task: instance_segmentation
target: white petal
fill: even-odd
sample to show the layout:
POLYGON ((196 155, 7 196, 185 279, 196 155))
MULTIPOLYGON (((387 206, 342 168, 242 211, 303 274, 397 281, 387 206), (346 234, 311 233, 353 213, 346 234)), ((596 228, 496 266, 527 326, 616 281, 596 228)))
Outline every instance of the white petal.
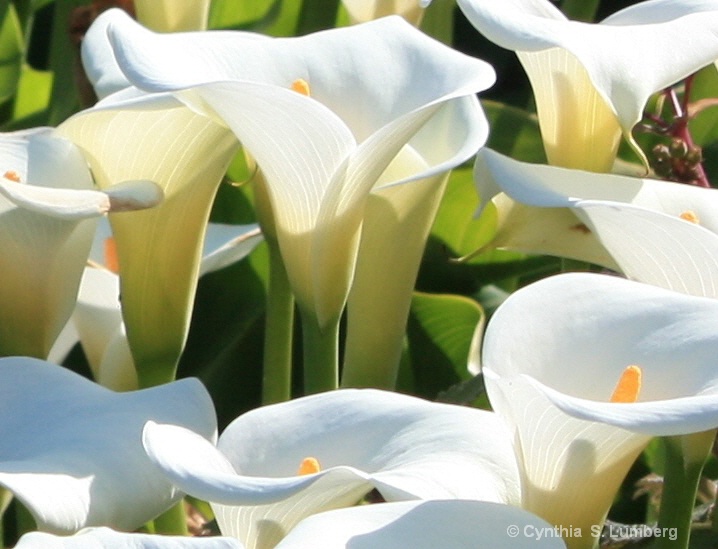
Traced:
POLYGON ((72 533, 86 526, 107 525, 120 529, 135 529, 168 508, 180 495, 151 464, 141 446, 141 431, 145 421, 152 420, 184 425, 211 439, 215 436, 216 428, 213 406, 207 392, 197 380, 184 380, 160 387, 132 393, 114 393, 61 367, 30 358, 7 358, 0 360, 1 398, 4 413, 0 415, 0 428, 5 442, 0 453, 0 484, 12 491, 30 511, 41 529, 56 533, 72 533))
POLYGON ((312 96, 341 117, 360 141, 395 118, 465 85, 470 85, 475 92, 493 85, 496 76, 490 66, 479 60, 463 55, 429 38, 398 17, 388 17, 362 25, 316 33, 299 38, 258 40, 255 34, 239 32, 206 32, 160 35, 149 32, 121 13, 113 12, 109 33, 119 63, 132 82, 143 89, 153 91, 177 90, 210 82, 251 81, 289 88, 296 79, 302 78, 309 83, 312 96))
POLYGON ((512 295, 497 312, 489 324, 484 347, 484 366, 501 378, 525 376, 555 400, 559 393, 566 394, 566 402, 593 401, 586 406, 603 407, 608 417, 623 417, 621 427, 643 433, 658 429, 662 434, 701 431, 718 425, 718 413, 706 406, 707 401, 718 398, 718 379, 714 373, 713 354, 718 338, 710 320, 718 310, 718 300, 685 295, 615 277, 583 273, 554 276, 532 285, 512 295), (633 363, 643 369, 643 383, 638 402, 634 407, 607 402, 624 368, 633 363), (504 337, 513 342, 510 349, 500 343, 504 337), (542 310, 541 318, 526 313, 530 310, 542 310))
POLYGON ((462 500, 431 500, 426 501, 376 504, 326 512, 305 519, 278 545, 276 549, 302 549, 310 546, 316 549, 341 549, 349 547, 356 549, 404 549, 408 547, 415 549, 466 549, 482 547, 495 549, 562 548, 566 546, 550 525, 534 515, 515 507, 492 503, 462 500))
POLYGON ((119 299, 119 280, 117 275, 103 269, 91 268, 86 268, 83 274, 77 303, 73 316, 73 320, 80 338, 84 351, 94 375, 98 375, 102 357, 109 340, 122 323, 121 306, 119 299))
POLYGON ((22 208, 61 219, 76 220, 103 215, 111 211, 129 211, 153 207, 162 200, 162 191, 155 183, 148 181, 134 181, 116 185, 105 192, 90 190, 52 188, 21 184, 5 179, 0 179, 0 191, 6 198, 22 208))
POLYGON ((157 536, 135 533, 120 533, 104 527, 86 529, 71 537, 61 537, 46 533, 36 532, 25 534, 15 547, 19 549, 186 549, 243 549, 242 545, 236 540, 230 538, 220 537, 203 538, 199 537, 157 536))
POLYGON ((606 200, 631 204, 660 211, 677 217, 688 210, 694 212, 702 225, 718 233, 718 193, 713 189, 706 189, 688 185, 651 179, 611 174, 602 174, 551 166, 520 162, 484 147, 477 155, 474 171, 474 176, 482 203, 486 203, 498 192, 503 191, 516 201, 533 206, 552 208, 571 207, 579 200, 606 200))
MULTIPOLYGON (((182 453, 176 452, 180 438, 172 438, 170 432, 165 442, 155 430, 146 430, 146 443, 153 457, 179 486, 215 502, 214 509, 222 531, 237 537, 253 548, 251 539, 278 540, 302 518, 315 512, 353 504, 374 486, 389 500, 447 497, 462 497, 504 502, 517 502, 516 464, 510 440, 500 420, 491 413, 466 408, 430 403, 401 395, 368 390, 344 390, 304 398, 252 411, 235 420, 222 435, 218 448, 226 458, 205 444, 181 443, 182 453), (305 457, 317 458, 323 470, 314 475, 296 477, 299 466, 305 457)), ((175 437, 182 436, 175 428, 175 437)))
POLYGON ((257 224, 247 225, 227 225, 209 222, 205 236, 200 271, 200 275, 215 271, 239 261, 248 255, 263 239, 257 224))
POLYGON ((577 202, 576 211, 616 261, 622 271, 631 279, 695 296, 718 298, 718 234, 703 227, 671 215, 625 204, 595 201, 577 202))
POLYGON ((718 57, 718 43, 715 39, 715 31, 718 27, 718 4, 714 1, 696 0, 678 3, 656 0, 643 2, 622 14, 617 14, 600 25, 569 21, 547 0, 509 0, 497 4, 488 0, 460 0, 459 5, 477 29, 500 46, 517 51, 539 51, 557 47, 568 50, 584 65, 594 85, 616 114, 624 130, 629 130, 641 117, 642 111, 650 95, 678 81, 701 68, 710 64, 718 57), (685 41, 686 35, 691 37, 690 43, 685 41))
POLYGON ((523 505, 553 523, 595 525, 604 515, 632 461, 653 434, 674 434, 695 432, 718 426, 714 356, 718 335, 710 321, 718 311, 718 301, 681 294, 611 276, 586 273, 554 276, 527 287, 511 295, 491 318, 484 340, 482 363, 487 390, 493 407, 516 431, 523 462, 525 498, 523 505), (638 364, 644 375, 638 403, 634 407, 608 402, 625 367, 638 364))
POLYGON ((134 4, 138 20, 146 26, 160 32, 173 32, 206 30, 208 21, 210 6, 210 0, 135 0, 134 4))
POLYGON ((106 12, 97 17, 84 36, 81 49, 82 62, 85 73, 92 84, 96 94, 101 99, 114 93, 131 87, 130 83, 118 65, 107 32, 107 27, 112 19, 110 14, 106 12))

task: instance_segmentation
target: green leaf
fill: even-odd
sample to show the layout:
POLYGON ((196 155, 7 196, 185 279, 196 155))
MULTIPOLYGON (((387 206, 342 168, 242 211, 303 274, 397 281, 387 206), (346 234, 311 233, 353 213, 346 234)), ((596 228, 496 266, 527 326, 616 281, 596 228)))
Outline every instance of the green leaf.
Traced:
POLYGON ((0 27, 0 102, 4 102, 15 96, 20 75, 24 51, 24 46, 22 32, 17 14, 14 7, 8 7, 7 2, 1 2, 0 7, 0 16, 2 16, 2 23, 0 27))
POLYGON ((594 22, 599 5, 599 0, 562 0, 561 9, 568 18, 572 20, 576 20, 586 22, 594 22))
POLYGON ((49 65, 54 74, 49 122, 50 125, 57 125, 79 110, 80 102, 76 80, 76 73, 70 68, 79 64, 79 50, 71 43, 67 24, 74 9, 87 3, 80 0, 66 0, 62 2, 56 2, 54 6, 53 26, 50 47, 50 58, 49 65))
POLYGON ((454 254, 458 256, 463 256, 477 249, 486 241, 492 239, 496 221, 490 211, 478 219, 473 218, 478 207, 479 201, 473 178, 473 169, 469 167, 463 167, 454 170, 451 175, 439 210, 432 228, 431 236, 439 240, 454 254))
POLYGON ((52 88, 53 76, 52 72, 36 70, 27 65, 23 65, 18 85, 17 96, 14 105, 13 119, 19 119, 34 114, 47 108, 50 100, 52 88))
POLYGON ((279 0, 256 0, 252 2, 237 3, 236 0, 216 0, 212 2, 208 25, 210 29, 229 29, 259 32, 276 36, 291 36, 295 27, 299 3, 290 3, 279 0))
POLYGON ((453 29, 455 4, 454 0, 434 0, 426 10, 420 27, 422 31, 436 39, 448 45, 453 45, 453 29))
POLYGON ((262 359, 266 286, 266 247, 262 243, 247 259, 221 270, 204 276, 199 282, 188 340, 178 368, 178 377, 196 376, 201 379, 213 397, 220 425, 223 426, 242 413, 261 404, 262 359))
MULTIPOLYGON (((697 144, 703 146, 718 141, 718 107, 708 107, 700 112, 697 116, 690 121, 689 126, 692 137, 697 144)), ((718 72, 714 63, 696 73, 694 78, 691 91, 691 103, 706 99, 718 99, 718 72)))
POLYGON ((520 161, 536 163, 547 163, 537 117, 533 113, 495 101, 483 100, 482 104, 487 115, 491 130, 487 147, 520 161))
POLYGON ((415 385, 412 392, 431 398, 459 382, 468 380, 473 377, 467 368, 472 339, 477 326, 484 319, 484 314, 478 303, 466 297, 455 295, 436 295, 415 292, 408 324, 408 352, 415 385))
POLYGON ((303 0, 302 7, 297 26, 297 35, 304 35, 321 30, 332 28, 335 26, 339 9, 339 0, 303 0))

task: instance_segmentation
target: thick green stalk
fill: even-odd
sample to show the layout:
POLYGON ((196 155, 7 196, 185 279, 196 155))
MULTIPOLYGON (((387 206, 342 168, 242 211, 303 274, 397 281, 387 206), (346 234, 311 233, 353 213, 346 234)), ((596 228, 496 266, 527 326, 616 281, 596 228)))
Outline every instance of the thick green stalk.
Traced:
POLYGON ((705 461, 712 447, 716 431, 711 431, 664 438, 666 454, 664 477, 664 482, 658 524, 657 547, 668 549, 687 549, 689 545, 692 517, 696 499, 697 489, 705 461))
POLYGON ((294 299, 279 248, 276 242, 269 242, 269 282, 266 313, 265 330, 262 399, 263 404, 267 404, 286 401, 291 398, 292 351, 293 341, 294 313, 294 299))
POLYGON ((324 327, 320 326, 315 315, 310 312, 300 311, 303 341, 304 394, 311 394, 332 390, 338 388, 338 351, 339 319, 330 322, 324 327))

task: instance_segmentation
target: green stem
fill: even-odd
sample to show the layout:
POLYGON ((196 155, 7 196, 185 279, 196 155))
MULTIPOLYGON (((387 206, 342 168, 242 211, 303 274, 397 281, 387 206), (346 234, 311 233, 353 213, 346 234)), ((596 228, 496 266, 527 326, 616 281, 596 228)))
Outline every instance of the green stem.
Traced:
POLYGON ((339 319, 330 322, 324 327, 320 326, 314 314, 300 311, 302 323, 303 349, 304 394, 311 394, 336 389, 338 385, 338 349, 339 319))
POLYGON ((294 299, 277 243, 269 243, 269 283, 266 314, 265 329, 262 400, 263 404, 287 401, 291 398, 291 380, 294 313, 294 299))
POLYGON ((153 521, 155 533, 163 535, 171 535, 188 536, 187 519, 184 504, 184 500, 180 500, 179 502, 159 516, 153 521))
POLYGON ((658 524, 661 534, 656 540, 658 548, 687 549, 690 537, 692 518, 698 486, 704 464, 712 446, 716 431, 706 432, 663 438, 666 454, 663 489, 658 524))

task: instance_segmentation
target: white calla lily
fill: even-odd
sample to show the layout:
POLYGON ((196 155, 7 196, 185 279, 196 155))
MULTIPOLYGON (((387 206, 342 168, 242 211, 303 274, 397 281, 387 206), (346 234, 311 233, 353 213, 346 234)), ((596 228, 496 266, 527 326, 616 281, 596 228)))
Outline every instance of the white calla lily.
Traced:
POLYGON ((424 11, 432 1, 430 0, 341 0, 348 13, 352 24, 368 22, 372 20, 391 15, 400 15, 410 23, 415 26, 419 26, 424 15, 424 11))
POLYGON ((0 417, 3 445, 0 454, 0 485, 13 493, 31 512, 41 530, 64 534, 73 533, 87 526, 109 526, 124 530, 135 529, 165 511, 182 496, 149 461, 141 445, 141 431, 147 421, 161 421, 190 428, 210 440, 216 438, 216 420, 211 399, 198 380, 184 380, 151 389, 129 393, 115 393, 59 366, 25 357, 0 359, 1 399, 4 412, 0 417))
POLYGON ((718 291, 712 281, 718 273, 715 256, 718 251, 718 194, 716 190, 651 179, 588 172, 520 162, 484 148, 477 156, 474 175, 483 207, 495 208, 499 215, 495 237, 489 246, 519 249, 529 252, 561 255, 598 264, 622 272, 630 278, 688 294, 709 297, 718 297, 718 291), (498 191, 503 191, 505 195, 491 196, 498 191))
POLYGON ((19 549, 244 549, 236 539, 222 537, 195 537, 163 536, 134 533, 117 532, 105 527, 85 529, 73 536, 61 536, 40 532, 33 532, 23 535, 14 548, 19 549))
POLYGON ((219 184, 239 145, 230 130, 196 114, 170 96, 155 95, 123 100, 111 95, 93 108, 81 112, 62 123, 57 131, 77 144, 84 151, 100 189, 110 188, 119 180, 152 179, 162 188, 165 198, 162 204, 152 210, 109 216, 117 248, 124 321, 141 386, 148 386, 172 379, 186 339, 199 270, 202 243, 212 202, 219 184))
POLYGON ((515 507, 493 503, 467 500, 429 500, 368 505, 325 512, 304 519, 277 547, 277 549, 302 549, 310 547, 317 549, 371 549, 379 547, 383 549, 435 549, 439 547, 443 549, 485 548, 500 549, 566 548, 561 537, 556 535, 552 526, 533 515, 515 507))
POLYGON ((182 490, 211 502, 221 531, 238 538, 250 548, 272 547, 306 516, 331 509, 352 506, 375 487, 386 501, 459 498, 519 504, 516 464, 509 436, 501 420, 491 412, 428 402, 399 394, 370 390, 339 390, 257 409, 237 418, 222 434, 217 448, 189 430, 150 422, 145 429, 144 440, 148 454, 182 490), (319 471, 299 477, 300 467, 307 457, 318 461, 319 471))
POLYGON ((3 174, 0 180, 0 268, 4 276, 0 289, 0 355, 22 355, 46 357, 70 314, 76 297, 82 271, 89 252, 97 217, 113 210, 150 208, 162 199, 162 192, 150 181, 124 182, 103 192, 94 189, 93 179, 81 151, 70 142, 47 128, 0 135, 0 159, 3 165, 3 174))
POLYGON ((718 427, 718 396, 713 357, 718 338, 711 321, 718 310, 718 300, 689 296, 611 276, 582 273, 551 276, 511 295, 491 318, 484 339, 482 359, 484 378, 493 409, 507 422, 514 433, 522 477, 523 507, 554 524, 582 528, 583 539, 567 540, 569 547, 592 547, 592 525, 601 523, 630 465, 652 436, 696 433, 718 427), (643 380, 635 402, 610 402, 613 392, 625 369, 633 364, 641 368, 643 380))
MULTIPOLYGON (((107 264, 106 244, 112 237, 109 223, 100 222, 89 258, 96 265, 85 269, 81 282, 76 306, 71 321, 74 329, 63 344, 64 353, 59 349, 55 357, 62 361, 73 345, 79 341, 82 345, 94 378, 102 386, 115 390, 132 390, 138 387, 137 375, 122 319, 119 278, 107 264)), ((209 223, 205 237, 202 260, 200 266, 200 275, 215 271, 241 260, 249 254, 262 239, 261 233, 256 225, 230 225, 209 223)), ((113 257, 109 262, 114 263, 113 257)))
POLYGON ((694 296, 718 298, 718 235, 694 222, 661 212, 628 204, 602 201, 579 201, 576 206, 579 215, 616 262, 622 272, 630 279, 694 296))
POLYGON ((207 28, 211 0, 135 0, 134 5, 138 20, 145 26, 159 32, 203 31, 207 28))
POLYGON ((223 121, 232 129, 260 167, 267 182, 280 248, 293 289, 301 308, 314 314, 322 327, 336 320, 342 311, 352 279, 366 198, 390 162, 406 147, 416 149, 413 138, 428 127, 442 136, 450 135, 449 127, 465 128, 466 140, 453 140, 441 158, 434 158, 424 167, 402 175, 398 183, 426 178, 444 172, 471 156, 482 145, 486 135, 485 120, 474 94, 494 83, 494 71, 483 62, 462 55, 430 39, 397 17, 291 39, 249 40, 241 33, 187 33, 180 35, 156 35, 142 28, 118 11, 103 14, 110 22, 107 30, 120 67, 135 86, 148 91, 173 91, 196 110, 223 121), (290 89, 298 79, 308 83, 311 97, 306 97, 290 89), (444 125, 447 112, 470 117, 469 123, 457 117, 455 125, 444 125))
POLYGON ((615 157, 621 131, 642 157, 630 134, 633 127, 641 119, 644 108, 650 96, 714 62, 718 57, 718 2, 711 0, 649 0, 619 11, 598 24, 569 21, 549 0, 508 0, 498 3, 491 0, 459 0, 459 6, 479 32, 500 46, 516 51, 532 83, 547 156, 551 164, 602 172, 610 171, 615 157))

